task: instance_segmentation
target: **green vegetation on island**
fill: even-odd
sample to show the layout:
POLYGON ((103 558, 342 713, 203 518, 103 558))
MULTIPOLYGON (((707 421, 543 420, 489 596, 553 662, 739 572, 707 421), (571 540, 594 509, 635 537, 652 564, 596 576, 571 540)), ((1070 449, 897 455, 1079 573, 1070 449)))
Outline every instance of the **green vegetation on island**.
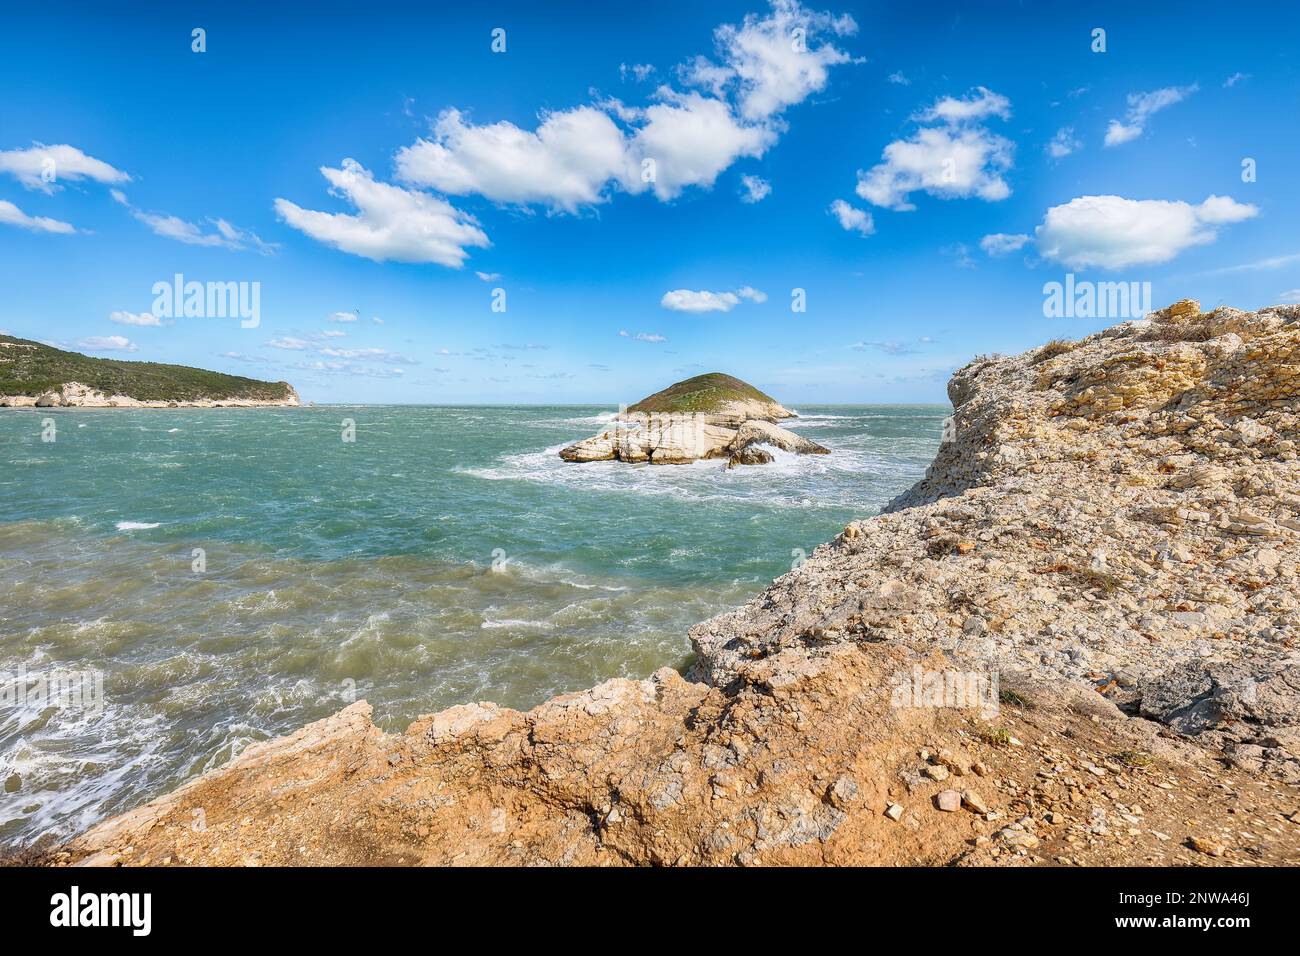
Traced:
POLYGON ((0 335, 0 396, 38 396, 59 389, 67 383, 76 382, 108 395, 126 396, 141 401, 181 402, 239 400, 274 401, 289 400, 294 394, 289 383, 264 381, 185 366, 139 361, 96 358, 7 335, 0 335))
POLYGON ((628 408, 627 412, 668 413, 709 413, 723 410, 730 404, 738 402, 757 402, 779 406, 776 400, 749 384, 725 373, 713 372, 696 376, 674 384, 641 400, 628 408))

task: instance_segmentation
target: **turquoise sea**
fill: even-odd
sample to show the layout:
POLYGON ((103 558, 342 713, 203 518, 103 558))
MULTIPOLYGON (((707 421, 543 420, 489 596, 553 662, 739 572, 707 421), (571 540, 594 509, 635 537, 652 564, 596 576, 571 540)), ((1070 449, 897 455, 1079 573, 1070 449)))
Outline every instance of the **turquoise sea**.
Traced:
POLYGON ((477 699, 523 708, 614 676, 638 677, 689 661, 688 626, 747 599, 855 517, 869 516, 922 475, 939 444, 946 406, 804 406, 791 427, 833 449, 829 457, 779 456, 773 465, 725 470, 721 461, 678 466, 563 463, 556 451, 612 419, 612 407, 325 406, 299 409, 0 409, 0 685, 10 689, 0 706, 0 849, 25 845, 43 835, 62 837, 161 794, 255 742, 287 732, 363 697, 374 705, 377 724, 398 732, 416 715, 477 699), (103 688, 93 707, 33 691, 38 676, 98 674, 103 688), (42 441, 44 419, 54 419, 54 441, 42 441), (355 422, 355 441, 343 441, 345 418, 355 422))

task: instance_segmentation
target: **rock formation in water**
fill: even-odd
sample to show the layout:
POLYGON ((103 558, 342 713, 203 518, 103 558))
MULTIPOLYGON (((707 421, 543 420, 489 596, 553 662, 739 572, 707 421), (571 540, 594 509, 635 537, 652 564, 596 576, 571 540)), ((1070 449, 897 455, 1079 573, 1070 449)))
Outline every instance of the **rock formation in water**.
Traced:
POLYGON ((101 824, 45 857, 50 863, 137 864, 1051 864, 1294 864, 1300 861, 1300 564, 1300 306, 1204 312, 1187 300, 1142 320, 1009 358, 979 358, 956 373, 949 387, 955 422, 926 477, 879 516, 858 521, 743 607, 692 628, 697 663, 686 677, 666 667, 644 681, 619 679, 519 712, 477 702, 416 720, 403 735, 377 730, 363 701, 285 738, 258 745, 169 795, 101 824), (200 808, 207 828, 191 826, 200 808))
POLYGON ((801 454, 830 454, 827 448, 773 424, 777 421, 798 416, 749 384, 722 373, 709 373, 679 382, 644 399, 620 413, 612 424, 598 434, 560 450, 560 457, 569 462, 613 461, 659 464, 682 464, 702 459, 727 458, 729 468, 739 464, 763 464, 774 460, 763 444, 801 454))

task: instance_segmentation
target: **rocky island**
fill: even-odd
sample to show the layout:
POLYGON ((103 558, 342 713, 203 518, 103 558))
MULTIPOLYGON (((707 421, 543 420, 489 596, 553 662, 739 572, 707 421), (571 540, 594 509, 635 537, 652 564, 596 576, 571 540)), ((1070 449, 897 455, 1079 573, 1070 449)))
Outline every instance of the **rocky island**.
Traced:
POLYGON ((25 339, 0 334, 0 407, 133 407, 138 408, 300 406, 297 392, 286 382, 269 382, 179 365, 95 358, 25 339))
POLYGON ((686 379, 656 393, 619 412, 611 426, 595 436, 560 450, 560 457, 571 462, 615 461, 657 464, 682 464, 703 459, 726 458, 728 468, 743 464, 765 464, 775 460, 765 445, 800 454, 830 454, 829 449, 778 426, 775 421, 799 417, 760 390, 730 375, 714 372, 686 379))
POLYGON ((1011 357, 980 357, 957 372, 948 386, 956 425, 924 479, 878 515, 858 520, 744 606, 692 628, 695 664, 685 675, 667 667, 642 680, 615 679, 521 712, 473 702, 418 719, 403 734, 382 733, 361 701, 286 738, 261 743, 172 793, 102 823, 42 859, 60 864, 526 864, 1251 865, 1300 861, 1300 549, 1300 306, 1205 312, 1186 300, 1143 319, 1011 357))

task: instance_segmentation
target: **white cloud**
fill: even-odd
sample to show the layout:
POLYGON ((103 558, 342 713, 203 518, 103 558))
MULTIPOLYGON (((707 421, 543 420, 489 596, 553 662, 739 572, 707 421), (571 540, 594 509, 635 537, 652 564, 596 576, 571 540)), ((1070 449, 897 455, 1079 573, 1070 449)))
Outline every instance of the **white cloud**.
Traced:
POLYGON ((1293 303, 1300 302, 1300 289, 1292 289, 1279 294, 1279 301, 1284 302, 1293 303))
POLYGON ((1236 72, 1224 80, 1223 87, 1230 88, 1234 87, 1238 83, 1250 78, 1252 74, 1245 74, 1240 72, 1236 72))
POLYGON ((1010 118, 1011 112, 1009 99, 982 86, 974 89, 967 97, 959 98, 949 96, 940 99, 932 106, 920 112, 916 118, 924 122, 932 122, 937 121, 949 124, 958 124, 981 121, 995 116, 1005 120, 1010 118))
POLYGON ((964 98, 944 97, 915 117, 923 121, 940 121, 943 125, 920 128, 910 139, 897 140, 885 146, 881 162, 867 172, 858 171, 857 195, 875 205, 899 211, 915 210, 908 196, 918 190, 943 199, 976 197, 993 202, 1007 198, 1012 191, 1002 175, 1012 166, 1013 143, 981 126, 981 121, 991 117, 1009 118, 1010 100, 981 86, 964 98))
POLYGON ((492 282, 500 280, 503 276, 499 273, 489 273, 481 271, 476 271, 475 274, 481 281, 488 282, 492 282))
POLYGON ((626 81, 630 75, 637 82, 644 82, 655 72, 656 68, 651 64, 631 64, 621 63, 619 68, 621 80, 626 81))
POLYGON ((813 37, 829 32, 841 38, 857 33, 857 23, 847 14, 837 17, 825 12, 810 11, 793 0, 773 0, 770 13, 766 16, 747 14, 740 26, 725 24, 715 30, 715 45, 722 66, 716 67, 700 57, 691 67, 696 76, 708 77, 709 87, 716 92, 722 87, 734 87, 741 116, 752 123, 764 121, 825 88, 831 66, 851 62, 851 56, 828 42, 814 46, 813 37))
POLYGON ((108 317, 112 323, 141 327, 160 327, 171 324, 149 312, 135 313, 124 311, 112 311, 108 317))
POLYGON ((633 188, 624 133, 606 113, 589 105, 545 114, 535 133, 504 121, 479 127, 465 122, 462 112, 449 108, 436 119, 431 140, 422 139, 398 152, 394 160, 399 180, 455 195, 480 194, 494 201, 524 205, 538 203, 572 213, 580 206, 599 203, 608 182, 614 180, 633 188))
POLYGON ((346 337, 346 332, 342 330, 328 329, 323 331, 319 334, 327 338, 339 338, 346 337))
POLYGON ((29 216, 11 202, 0 200, 0 223, 17 226, 35 232, 42 232, 58 234, 70 234, 76 232, 76 228, 69 223, 46 217, 33 217, 29 216))
POLYGON ((1128 108, 1124 122, 1113 118, 1108 126, 1104 142, 1107 147, 1119 145, 1133 140, 1141 136, 1150 117, 1161 110, 1178 103, 1199 89, 1197 84, 1183 87, 1168 87, 1145 93, 1129 94, 1127 98, 1128 108))
POLYGON ((342 311, 336 311, 327 316, 327 321, 337 323, 351 323, 357 321, 358 317, 355 313, 342 311))
POLYGON ((350 202, 359 211, 355 214, 331 213, 304 209, 281 197, 275 200, 275 210, 286 223, 313 238, 342 251, 379 261, 391 260, 418 263, 435 263, 459 269, 468 255, 467 247, 487 247, 491 243, 474 218, 456 209, 441 198, 375 181, 371 173, 352 159, 344 159, 341 169, 322 167, 320 171, 331 184, 331 193, 350 202))
POLYGON ((909 194, 919 189, 943 199, 977 197, 990 202, 1007 198, 1011 191, 1002 174, 1012 166, 1013 143, 982 128, 957 130, 941 127, 922 129, 909 140, 901 140, 888 144, 883 153, 884 161, 865 173, 860 172, 856 191, 859 196, 875 205, 899 211, 912 211, 917 207, 909 201, 909 194))
POLYGON ((268 347, 284 350, 300 351, 309 349, 313 347, 309 341, 299 338, 288 336, 281 336, 270 339, 266 343, 268 347))
POLYGON ((682 289, 670 291, 664 294, 661 300, 661 307, 675 311, 699 313, 716 311, 729 312, 743 301, 759 304, 766 302, 768 298, 766 293, 747 285, 733 291, 725 291, 719 292, 704 290, 697 291, 682 289))
POLYGON ((1059 130, 1045 148, 1048 155, 1054 159, 1064 158, 1082 147, 1082 142, 1076 138, 1073 127, 1066 127, 1059 130))
POLYGON ((334 358, 371 360, 399 364, 419 364, 416 360, 382 348, 369 347, 365 348, 341 348, 324 346, 319 349, 320 354, 334 358))
POLYGON ((26 188, 51 193, 60 187, 59 182, 65 180, 77 181, 88 179, 103 183, 129 182, 131 177, 126 173, 67 144, 48 146, 37 143, 27 149, 0 151, 0 171, 13 175, 26 188))
POLYGON ((1118 269, 1134 265, 1162 263, 1170 260, 1189 247, 1213 242, 1217 235, 1216 226, 1243 221, 1258 214, 1257 206, 1235 202, 1229 197, 1211 196, 1198 206, 1181 201, 1133 200, 1112 195, 1079 197, 1066 204, 1050 208, 1036 231, 1036 240, 1040 253, 1075 270, 1095 266, 1107 269, 1118 269))
POLYGON ((660 343, 668 341, 666 337, 657 333, 650 333, 638 332, 634 334, 622 329, 618 336, 648 343, 660 343))
POLYGON ((265 242, 250 230, 243 230, 220 218, 207 220, 215 228, 206 232, 203 227, 173 215, 146 212, 135 207, 121 190, 114 189, 109 192, 115 201, 126 207, 134 218, 146 225, 157 235, 192 245, 224 248, 236 251, 252 248, 264 255, 270 255, 278 246, 265 242))
POLYGON ((119 335, 93 336, 76 341, 77 347, 88 351, 96 351, 100 352, 115 351, 133 352, 137 350, 137 346, 126 338, 119 335))
MULTIPOLYGON (((775 0, 767 16, 748 15, 740 26, 723 25, 713 33, 720 64, 700 57, 676 71, 681 79, 698 90, 680 91, 665 83, 657 88, 648 107, 631 107, 609 98, 588 105, 542 113, 535 131, 504 121, 476 126, 458 109, 443 110, 428 137, 398 151, 394 159, 398 180, 452 195, 481 195, 500 204, 539 205, 567 214, 608 200, 616 190, 637 194, 650 191, 662 201, 674 199, 689 187, 712 188, 718 175, 742 157, 761 157, 785 129, 779 113, 825 87, 831 66, 850 61, 848 54, 815 38, 828 32, 842 37, 857 31, 853 18, 809 11, 793 0, 775 0), (793 37, 801 29, 802 49, 793 37)), ((624 65, 623 73, 647 79, 650 71, 624 65)), ((749 202, 763 198, 751 190, 749 202)))
POLYGON ((705 290, 695 291, 682 289, 666 292, 661 300, 661 306, 674 311, 697 313, 714 311, 729 312, 741 301, 739 296, 732 292, 714 292, 705 290))
POLYGON ((872 235, 875 231, 873 218, 869 212, 855 208, 842 199, 836 199, 831 203, 829 210, 837 219, 842 228, 847 231, 855 231, 864 236, 872 235))
POLYGON ((1007 234, 999 233, 984 236, 980 242, 981 249, 987 254, 994 257, 1007 255, 1020 249, 1032 239, 1028 234, 1007 234))
POLYGON ((726 102, 693 92, 681 93, 661 87, 659 94, 664 100, 644 110, 645 121, 628 146, 636 169, 641 171, 645 159, 654 160, 655 179, 650 187, 660 200, 673 199, 689 186, 711 187, 720 173, 741 157, 759 158, 777 139, 777 131, 768 125, 750 126, 739 122, 726 102))
POLYGON ((892 84, 907 86, 911 85, 911 80, 904 74, 900 71, 896 71, 887 77, 888 82, 892 84))
POLYGON ((759 202, 768 196, 771 192, 770 182, 758 176, 745 174, 741 178, 742 190, 742 202, 753 204, 759 202))

